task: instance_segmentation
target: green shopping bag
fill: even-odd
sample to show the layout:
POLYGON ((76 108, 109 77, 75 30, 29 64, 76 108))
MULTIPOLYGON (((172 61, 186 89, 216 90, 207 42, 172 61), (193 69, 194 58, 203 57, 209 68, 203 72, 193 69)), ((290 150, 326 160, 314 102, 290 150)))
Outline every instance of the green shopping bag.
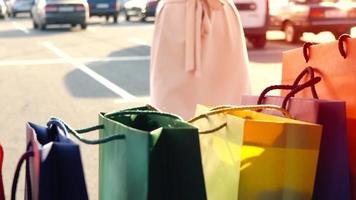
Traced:
POLYGON ((76 131, 66 124, 67 128, 71 132, 81 141, 88 144, 100 144, 99 151, 99 198, 102 200, 113 200, 111 199, 123 200, 127 199, 134 200, 141 200, 150 199, 154 200, 181 199, 187 200, 191 199, 198 200, 206 198, 203 173, 202 169, 198 129, 183 121, 179 117, 172 115, 155 111, 150 107, 142 107, 111 113, 99 113, 99 126, 76 131), (99 128, 100 139, 92 141, 82 138, 79 134, 91 131, 99 128))

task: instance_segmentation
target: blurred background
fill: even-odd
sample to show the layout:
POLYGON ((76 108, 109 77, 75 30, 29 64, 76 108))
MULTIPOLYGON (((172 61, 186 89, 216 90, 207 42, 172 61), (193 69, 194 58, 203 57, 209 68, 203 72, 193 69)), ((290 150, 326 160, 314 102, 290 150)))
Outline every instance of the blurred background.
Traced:
MULTIPOLYGON (((51 116, 58 116, 76 128, 83 128, 96 125, 99 112, 107 112, 149 103, 150 98, 149 87, 149 56, 154 27, 155 16, 159 2, 154 0, 0 0, 0 104, 1 108, 0 121, 0 142, 4 148, 5 154, 3 172, 6 196, 9 197, 14 170, 20 155, 26 150, 25 125, 28 121, 44 125, 51 116)), ((250 72, 254 94, 259 94, 265 87, 280 83, 282 52, 301 47, 306 42, 323 43, 333 41, 343 33, 355 35, 356 17, 356 0, 235 0, 235 5, 239 12, 247 40, 250 72)), ((91 199, 98 199, 98 146, 81 145, 81 149, 88 189, 91 199)), ((23 171, 17 197, 21 199, 24 192, 23 171)), ((89 138, 97 138, 97 132, 85 136, 89 138)))

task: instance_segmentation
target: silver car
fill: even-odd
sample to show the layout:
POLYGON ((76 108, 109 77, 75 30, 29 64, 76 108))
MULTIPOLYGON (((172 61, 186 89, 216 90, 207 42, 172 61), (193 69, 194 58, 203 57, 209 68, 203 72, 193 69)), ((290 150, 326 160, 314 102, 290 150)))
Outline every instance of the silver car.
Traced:
POLYGON ((269 20, 269 7, 268 0, 233 0, 239 12, 245 35, 248 40, 252 43, 253 47, 260 49, 265 47, 267 39, 266 36, 269 20))
POLYGON ((35 29, 38 28, 43 30, 47 28, 45 27, 50 24, 69 24, 73 27, 79 24, 82 29, 86 29, 89 16, 89 7, 87 1, 83 0, 35 0, 35 3, 32 9, 32 13, 33 25, 35 29))
POLYGON ((19 13, 30 13, 34 2, 33 1, 35 0, 16 0, 11 6, 11 13, 12 17, 17 17, 15 16, 19 13))

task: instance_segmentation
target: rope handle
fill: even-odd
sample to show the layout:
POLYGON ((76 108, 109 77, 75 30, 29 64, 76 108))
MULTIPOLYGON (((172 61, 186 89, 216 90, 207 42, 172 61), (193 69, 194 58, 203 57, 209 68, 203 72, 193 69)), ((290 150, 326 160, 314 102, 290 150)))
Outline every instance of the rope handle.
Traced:
MULTIPOLYGON (((289 94, 287 94, 283 101, 282 106, 280 106, 284 109, 287 109, 287 103, 289 102, 290 98, 294 97, 297 93, 305 89, 306 88, 314 86, 321 81, 321 77, 316 77, 314 78, 313 78, 307 82, 301 85, 299 85, 292 89, 289 94)), ((318 99, 317 97, 316 99, 318 99)))
MULTIPOLYGON (((18 181, 22 165, 23 165, 24 161, 27 161, 29 158, 34 156, 34 152, 32 151, 28 151, 23 154, 18 162, 13 179, 11 191, 11 200, 15 200, 16 198, 16 194, 18 181)), ((31 198, 33 197, 28 197, 31 198)))
MULTIPOLYGON (((272 90, 278 89, 283 90, 291 90, 285 97, 284 99, 281 107, 284 109, 287 109, 287 104, 290 99, 290 98, 294 97, 297 93, 309 87, 313 87, 318 83, 321 81, 321 77, 315 77, 311 79, 303 84, 299 85, 275 85, 268 87, 262 92, 257 101, 257 105, 259 105, 263 104, 263 100, 268 92, 272 90)), ((317 98, 313 97, 318 100, 318 96, 317 98)))
MULTIPOLYGON (((192 123, 200 119, 205 118, 207 119, 208 117, 213 115, 231 112, 235 111, 248 110, 257 111, 265 109, 269 109, 279 111, 286 117, 288 118, 292 118, 288 111, 278 106, 274 105, 263 105, 243 106, 238 106, 222 105, 224 106, 220 106, 212 108, 209 112, 202 114, 199 115, 193 118, 187 122, 192 123)), ((215 128, 209 130, 199 131, 199 134, 207 134, 215 132, 227 126, 226 122, 221 125, 215 128)))
POLYGON ((125 110, 123 111, 119 111, 111 113, 106 113, 105 116, 110 118, 111 117, 123 115, 143 114, 155 115, 166 116, 164 117, 169 117, 177 119, 182 120, 182 118, 174 114, 170 113, 161 112, 153 110, 125 110))
MULTIPOLYGON (((307 84, 308 86, 304 88, 310 87, 314 99, 319 99, 318 95, 316 91, 315 84, 310 84, 307 82, 313 82, 315 77, 314 69, 311 67, 306 67, 297 77, 293 83, 293 85, 275 85, 268 87, 267 88, 263 90, 258 99, 257 104, 259 105, 263 103, 263 100, 267 94, 268 93, 273 90, 279 89, 284 90, 291 90, 290 93, 292 93, 296 94, 293 90, 298 87, 299 83, 303 77, 304 77, 308 74, 310 74, 310 80, 300 85, 304 85, 307 84)), ((292 97, 295 95, 291 96, 292 97)))
MULTIPOLYGON (((52 118, 62 123, 71 134, 80 141, 87 144, 92 145, 100 144, 108 142, 115 140, 118 140, 125 139, 125 135, 121 134, 116 134, 99 139, 94 140, 90 140, 85 138, 81 136, 81 134, 97 130, 104 129, 104 125, 98 125, 87 128, 77 130, 71 127, 69 124, 58 118, 52 118)), ((116 116, 128 115, 139 114, 143 114, 156 115, 170 117, 175 119, 182 120, 179 116, 173 114, 160 112, 152 110, 129 110, 125 111, 121 111, 110 113, 105 114, 105 117, 112 118, 116 116)))
POLYGON ((62 121, 62 122, 70 133, 76 138, 80 141, 86 144, 93 145, 105 143, 110 141, 117 140, 125 139, 125 135, 121 134, 116 134, 99 139, 94 140, 90 140, 85 138, 80 135, 81 134, 97 130, 104 129, 104 125, 99 125, 87 128, 76 130, 70 126, 70 125, 65 122, 62 121))
MULTIPOLYGON (((310 66, 309 66, 305 68, 297 77, 293 83, 293 86, 297 87, 298 86, 300 81, 301 81, 303 77, 307 76, 309 73, 310 77, 310 79, 311 81, 314 77, 315 79, 315 69, 310 66)), ((315 84, 314 85, 310 85, 311 90, 313 97, 313 98, 318 99, 319 99, 318 95, 316 91, 315 84)))

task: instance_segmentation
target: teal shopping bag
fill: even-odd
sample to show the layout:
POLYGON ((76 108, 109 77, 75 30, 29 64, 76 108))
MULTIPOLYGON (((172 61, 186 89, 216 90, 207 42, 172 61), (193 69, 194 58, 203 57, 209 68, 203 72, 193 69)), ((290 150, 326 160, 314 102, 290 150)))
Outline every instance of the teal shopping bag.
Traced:
POLYGON ((134 200, 141 200, 150 199, 154 200, 181 199, 187 200, 191 199, 198 200, 206 198, 201 159, 198 129, 183 121, 178 117, 170 114, 158 112, 149 107, 142 107, 111 113, 99 113, 99 126, 92 128, 75 131, 67 125, 68 129, 80 140, 89 144, 100 144, 99 151, 99 198, 102 200, 110 200, 114 199, 123 200, 127 199, 134 200), (79 134, 90 131, 95 129, 99 129, 100 140, 90 141, 82 138, 79 134))

